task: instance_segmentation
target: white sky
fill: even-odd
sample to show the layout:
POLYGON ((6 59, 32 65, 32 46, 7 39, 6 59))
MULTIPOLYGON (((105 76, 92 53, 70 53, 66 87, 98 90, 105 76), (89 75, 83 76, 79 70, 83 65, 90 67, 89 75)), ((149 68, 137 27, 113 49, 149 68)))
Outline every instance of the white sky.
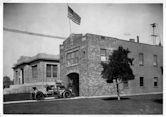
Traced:
MULTIPOLYGON (((151 36, 152 30, 150 24, 157 23, 157 33, 159 34, 159 38, 162 42, 163 36, 163 16, 162 5, 158 4, 93 4, 73 4, 69 3, 70 7, 81 16, 81 26, 71 22, 72 32, 75 33, 84 33, 82 34, 90 33, 114 37, 127 40, 130 38, 135 38, 138 34, 140 37, 140 42, 145 43, 152 44, 151 36)), ((45 4, 35 4, 26 3, 22 4, 8 4, 4 5, 4 22, 3 27, 22 30, 26 31, 46 34, 65 37, 69 36, 69 21, 67 17, 67 5, 62 3, 56 4, 57 3, 45 4)), ((13 72, 12 67, 14 63, 16 63, 20 56, 33 56, 37 54, 42 52, 49 54, 59 54, 59 45, 64 41, 60 39, 55 39, 28 35, 10 32, 4 31, 3 36, 3 64, 4 62, 3 74, 8 76, 13 77, 13 72)))

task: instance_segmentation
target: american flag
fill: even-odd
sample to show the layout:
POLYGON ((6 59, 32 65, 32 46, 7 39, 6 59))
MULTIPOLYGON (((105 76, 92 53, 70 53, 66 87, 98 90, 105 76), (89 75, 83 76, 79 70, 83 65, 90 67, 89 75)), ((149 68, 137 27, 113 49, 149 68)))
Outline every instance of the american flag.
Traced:
POLYGON ((81 17, 68 6, 68 18, 70 19, 75 23, 79 25, 80 25, 81 19, 81 17))

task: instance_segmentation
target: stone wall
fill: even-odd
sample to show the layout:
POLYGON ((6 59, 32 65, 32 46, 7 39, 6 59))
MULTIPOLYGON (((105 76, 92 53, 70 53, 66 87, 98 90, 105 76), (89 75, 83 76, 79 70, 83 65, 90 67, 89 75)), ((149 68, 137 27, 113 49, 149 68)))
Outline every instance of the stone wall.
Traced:
POLYGON ((116 95, 116 87, 115 83, 108 84, 101 76, 102 67, 100 66, 101 60, 100 53, 100 49, 106 49, 107 56, 108 56, 116 49, 120 46, 123 46, 123 48, 128 48, 131 52, 128 56, 134 58, 134 60, 132 68, 135 75, 135 79, 128 82, 129 87, 128 88, 124 88, 122 82, 120 85, 120 93, 123 94, 147 93, 156 92, 162 92, 163 82, 163 77, 161 71, 161 66, 163 66, 163 48, 158 46, 151 45, 138 43, 136 42, 125 41, 110 37, 106 37, 98 35, 90 34, 86 34, 85 36, 79 35, 74 36, 70 37, 63 42, 63 45, 60 46, 60 55, 62 59, 60 61, 61 66, 60 67, 60 77, 63 82, 64 80, 64 82, 67 87, 68 79, 67 75, 71 73, 75 72, 79 74, 79 86, 80 96, 93 96, 112 95, 116 95), (74 50, 78 48, 80 57, 79 60, 79 64, 72 66, 66 66, 66 53, 74 50), (145 54, 144 55, 144 65, 142 66, 139 65, 138 56, 140 52, 145 54), (156 67, 153 66, 153 56, 154 54, 158 56, 158 66, 156 67), (153 84, 153 79, 154 77, 158 77, 158 87, 154 87, 153 84), (144 86, 140 88, 139 79, 140 77, 144 77, 144 86))
MULTIPOLYGON (((129 94, 134 93, 143 93, 158 92, 162 92, 163 82, 163 77, 161 71, 161 66, 163 66, 163 59, 162 61, 163 55, 163 48, 158 46, 143 44, 115 39, 116 38, 110 38, 106 37, 102 38, 100 37, 102 36, 89 34, 88 37, 89 37, 88 60, 89 83, 89 84, 93 90, 89 92, 91 96, 91 92, 95 92, 93 88, 98 87, 98 92, 103 92, 102 95, 106 95, 111 93, 115 94, 114 88, 106 93, 105 94, 105 89, 99 88, 102 87, 109 86, 109 84, 105 85, 103 79, 102 79, 100 74, 102 69, 100 65, 100 48, 103 48, 107 50, 107 54, 109 55, 112 51, 112 50, 116 49, 120 46, 124 46, 122 47, 127 48, 132 52, 128 56, 134 58, 134 64, 132 67, 133 71, 135 75, 135 79, 130 81, 129 82, 129 87, 127 88, 123 88, 123 84, 122 83, 120 87, 121 89, 121 93, 129 94), (144 53, 144 65, 140 67, 138 57, 139 53, 144 53), (157 55, 158 57, 158 66, 156 67, 153 66, 153 55, 157 55), (140 77, 144 77, 144 86, 142 87, 139 86, 139 79, 140 77), (154 77, 158 77, 158 86, 156 87, 153 86, 154 81, 153 80, 154 77), (95 85, 97 86, 92 86, 95 85)), ((94 94, 97 95, 101 95, 99 94, 94 94)))

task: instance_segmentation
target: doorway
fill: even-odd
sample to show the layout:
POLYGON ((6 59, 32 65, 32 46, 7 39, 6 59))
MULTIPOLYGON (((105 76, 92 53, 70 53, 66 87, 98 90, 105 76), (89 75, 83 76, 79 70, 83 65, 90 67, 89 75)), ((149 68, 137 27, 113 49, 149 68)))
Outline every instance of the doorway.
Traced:
POLYGON ((73 92, 75 96, 79 96, 79 74, 77 73, 71 73, 67 75, 68 77, 68 81, 69 85, 72 89, 72 93, 73 92))

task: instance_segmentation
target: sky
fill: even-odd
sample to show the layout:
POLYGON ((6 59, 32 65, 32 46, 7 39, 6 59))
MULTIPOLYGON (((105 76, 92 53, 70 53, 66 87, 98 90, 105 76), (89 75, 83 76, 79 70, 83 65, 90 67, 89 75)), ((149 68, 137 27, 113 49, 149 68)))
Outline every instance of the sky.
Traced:
MULTIPOLYGON (((152 44, 152 39, 150 35, 152 34, 152 28, 150 24, 157 23, 156 33, 159 35, 157 40, 163 42, 163 8, 161 4, 122 4, 100 3, 69 3, 69 5, 81 18, 81 23, 82 24, 78 25, 70 21, 71 25, 71 33, 81 33, 83 34, 90 33, 107 36, 114 37, 124 40, 128 40, 132 38, 136 39, 136 36, 139 35, 141 44, 142 43, 152 44)), ((68 37, 70 34, 70 29, 69 20, 67 17, 67 4, 61 3, 11 3, 7 4, 4 4, 3 11, 3 27, 8 28, 31 32, 64 37, 68 37)), ((6 75, 13 79, 13 72, 12 67, 17 61, 21 56, 33 56, 39 53, 55 54, 59 54, 59 45, 63 43, 63 39, 50 38, 42 37, 11 32, 7 31, 3 31, 3 75, 6 75)))

